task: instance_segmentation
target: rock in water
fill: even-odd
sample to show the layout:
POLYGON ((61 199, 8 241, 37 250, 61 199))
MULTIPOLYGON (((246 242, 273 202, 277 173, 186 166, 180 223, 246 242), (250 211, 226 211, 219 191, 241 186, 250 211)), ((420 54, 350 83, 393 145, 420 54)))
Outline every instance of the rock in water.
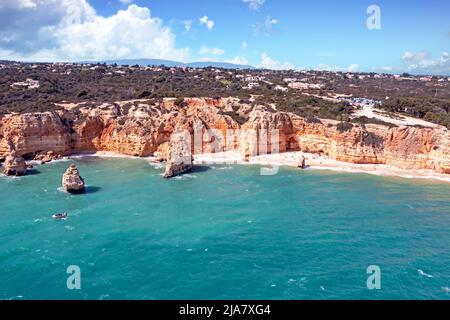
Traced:
POLYGON ((45 164, 51 162, 51 161, 60 159, 63 157, 59 154, 55 154, 53 151, 50 151, 46 152, 42 152, 37 154, 33 159, 41 162, 41 164, 45 164))
POLYGON ((185 134, 181 133, 174 133, 171 139, 169 146, 169 151, 164 178, 171 178, 176 176, 190 171, 193 167, 193 158, 191 150, 191 137, 189 133, 185 134))
POLYGON ((298 168, 305 169, 306 167, 306 159, 304 155, 301 155, 299 160, 298 167, 298 168))
POLYGON ((12 151, 10 155, 6 157, 5 161, 3 165, 4 166, 3 173, 8 176, 22 176, 27 174, 27 165, 24 159, 20 156, 15 153, 15 151, 12 151))
POLYGON ((79 174, 79 172, 77 168, 74 164, 71 164, 69 168, 66 171, 63 176, 62 183, 64 190, 65 190, 70 193, 81 193, 85 192, 85 183, 83 179, 79 174))

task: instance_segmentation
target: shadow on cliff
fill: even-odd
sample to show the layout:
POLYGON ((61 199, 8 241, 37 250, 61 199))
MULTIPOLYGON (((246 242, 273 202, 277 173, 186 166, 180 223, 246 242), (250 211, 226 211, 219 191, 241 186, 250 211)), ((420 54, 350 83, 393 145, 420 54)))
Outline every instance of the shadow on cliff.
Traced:
POLYGON ((85 192, 86 194, 95 193, 99 192, 101 189, 101 187, 93 186, 88 186, 85 188, 85 192))

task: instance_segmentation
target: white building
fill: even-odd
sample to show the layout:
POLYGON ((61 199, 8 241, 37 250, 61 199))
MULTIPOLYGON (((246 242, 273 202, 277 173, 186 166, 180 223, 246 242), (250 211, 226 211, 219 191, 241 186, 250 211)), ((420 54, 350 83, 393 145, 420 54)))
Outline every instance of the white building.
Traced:
POLYGON ((22 82, 17 82, 12 84, 11 87, 24 87, 28 89, 36 89, 40 87, 40 85, 39 81, 31 79, 26 79, 26 81, 22 82))
POLYGON ((254 82, 250 82, 246 87, 243 87, 243 89, 250 90, 255 88, 259 88, 260 87, 259 83, 254 82))
POLYGON ((287 92, 288 90, 289 89, 280 85, 277 85, 274 89, 274 90, 283 92, 287 92))
POLYGON ((321 84, 314 84, 298 82, 293 82, 288 85, 291 88, 300 90, 317 89, 321 89, 325 86, 321 84))

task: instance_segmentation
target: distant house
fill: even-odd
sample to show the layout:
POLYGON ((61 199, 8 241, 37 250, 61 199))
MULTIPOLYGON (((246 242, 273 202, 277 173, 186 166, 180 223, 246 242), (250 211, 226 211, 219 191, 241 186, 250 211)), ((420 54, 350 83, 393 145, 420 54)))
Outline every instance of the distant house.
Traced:
POLYGON ((356 107, 373 107, 377 105, 381 105, 383 101, 357 97, 350 97, 342 95, 337 97, 337 100, 342 102, 346 102, 350 104, 351 106, 356 107))
POLYGON ((421 81, 428 82, 432 81, 432 77, 431 76, 427 76, 425 77, 421 77, 419 80, 421 81))
POLYGON ((285 78, 282 80, 286 83, 292 83, 297 81, 297 78, 285 78))
POLYGON ((245 77, 245 81, 248 82, 255 82, 262 81, 266 78, 262 76, 256 76, 248 75, 245 77))
POLYGON ((288 90, 288 88, 286 87, 280 86, 282 85, 277 85, 274 89, 274 90, 283 92, 287 92, 288 90))
POLYGON ((260 87, 259 83, 254 82, 250 82, 246 87, 243 87, 243 89, 250 90, 255 88, 259 88, 260 87))
POLYGON ((325 86, 321 84, 315 84, 299 82, 293 82, 288 85, 291 88, 300 90, 317 89, 321 89, 325 86))
POLYGON ((12 84, 11 87, 23 87, 29 89, 36 89, 40 87, 40 85, 39 81, 31 79, 27 79, 23 82, 17 82, 12 84))

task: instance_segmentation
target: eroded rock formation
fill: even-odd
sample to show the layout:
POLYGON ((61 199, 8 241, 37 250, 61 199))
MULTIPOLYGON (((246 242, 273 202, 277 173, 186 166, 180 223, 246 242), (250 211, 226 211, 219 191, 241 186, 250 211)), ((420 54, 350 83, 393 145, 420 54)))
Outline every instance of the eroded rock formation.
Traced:
POLYGON ((164 178, 171 178, 184 173, 191 171, 193 167, 193 161, 194 161, 191 150, 191 137, 189 134, 187 135, 182 132, 175 132, 173 135, 169 144, 168 155, 165 172, 164 173, 164 178))
POLYGON ((0 160, 5 159, 12 149, 26 159, 36 158, 51 151, 56 155, 66 155, 83 152, 108 151, 137 156, 159 155, 160 160, 169 160, 168 153, 172 142, 171 138, 176 128, 189 131, 192 137, 200 137, 198 143, 192 143, 191 150, 193 154, 218 152, 232 149, 241 151, 244 158, 248 158, 256 153, 272 152, 299 151, 323 154, 337 160, 354 163, 388 164, 405 169, 430 169, 437 172, 450 174, 450 130, 433 128, 399 127, 390 128, 385 126, 369 124, 364 126, 355 124, 346 131, 338 130, 338 122, 329 120, 314 121, 310 122, 294 114, 279 112, 267 107, 244 104, 233 98, 221 99, 193 99, 185 99, 185 104, 178 106, 174 105, 174 99, 166 99, 162 102, 137 101, 103 105, 93 108, 78 106, 66 106, 53 112, 0 115, 0 160), (276 133, 279 138, 279 143, 272 143, 271 135, 276 133), (240 124, 236 121, 237 117, 232 117, 233 113, 239 115, 240 124), (264 133, 270 142, 265 143, 264 133))
POLYGON ((25 161, 21 156, 17 155, 15 151, 12 151, 6 158, 6 159, 3 165, 3 173, 8 176, 22 176, 27 174, 27 165, 25 161))
POLYGON ((85 192, 85 183, 83 178, 81 177, 77 168, 74 164, 71 164, 64 174, 62 180, 62 185, 63 187, 67 192, 76 194, 85 192))

